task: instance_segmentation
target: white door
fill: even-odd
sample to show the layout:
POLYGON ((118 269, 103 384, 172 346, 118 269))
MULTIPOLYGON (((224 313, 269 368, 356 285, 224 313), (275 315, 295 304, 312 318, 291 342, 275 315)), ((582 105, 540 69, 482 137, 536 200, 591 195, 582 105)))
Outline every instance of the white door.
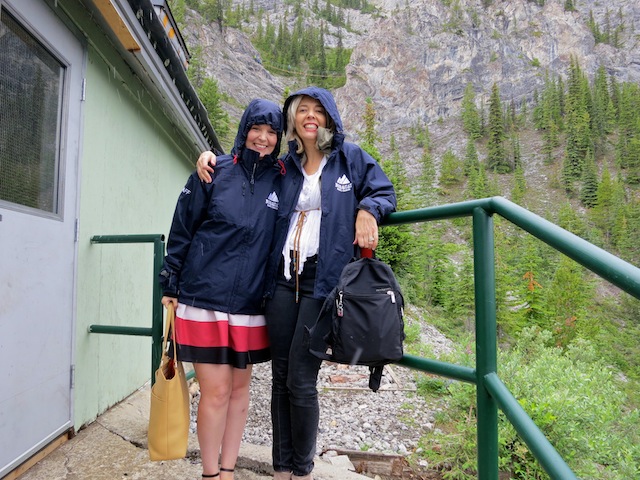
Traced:
POLYGON ((44 0, 0 0, 0 478, 72 426, 72 373, 74 317, 75 242, 77 173, 84 48, 44 0))

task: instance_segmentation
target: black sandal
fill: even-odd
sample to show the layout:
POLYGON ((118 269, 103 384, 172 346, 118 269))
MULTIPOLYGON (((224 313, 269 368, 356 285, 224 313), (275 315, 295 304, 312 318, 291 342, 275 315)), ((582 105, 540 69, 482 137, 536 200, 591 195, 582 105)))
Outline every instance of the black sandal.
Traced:
POLYGON ((214 474, 206 475, 208 474, 201 474, 202 478, 212 478, 219 477, 220 473, 219 471, 218 473, 214 474))
POLYGON ((220 470, 222 472, 227 472, 231 473, 234 472, 234 469, 229 469, 221 467, 220 470))

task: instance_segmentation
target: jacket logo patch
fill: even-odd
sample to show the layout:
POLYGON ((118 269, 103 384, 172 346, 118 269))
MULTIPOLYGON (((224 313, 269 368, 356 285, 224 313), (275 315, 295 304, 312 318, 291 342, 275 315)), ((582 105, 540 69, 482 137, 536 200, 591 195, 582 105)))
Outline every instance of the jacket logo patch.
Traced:
POLYGON ((191 194, 191 192, 188 188, 184 187, 182 191, 183 194, 187 195, 191 194))
POLYGON ((270 208, 276 210, 278 210, 279 206, 279 200, 277 195, 275 191, 273 191, 267 198, 265 201, 266 205, 270 208))
POLYGON ((335 187, 337 191, 342 192, 348 192, 352 190, 352 184, 345 174, 342 175, 342 176, 338 178, 335 184, 335 187))

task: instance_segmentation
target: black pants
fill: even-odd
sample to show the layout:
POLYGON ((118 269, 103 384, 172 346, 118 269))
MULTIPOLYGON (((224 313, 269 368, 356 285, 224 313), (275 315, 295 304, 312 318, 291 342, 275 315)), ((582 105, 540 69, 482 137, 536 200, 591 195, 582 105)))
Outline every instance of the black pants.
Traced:
POLYGON ((272 299, 267 303, 265 312, 272 355, 272 393, 271 408, 273 431, 273 466, 275 471, 291 471, 298 476, 305 476, 313 470, 319 417, 319 405, 316 385, 321 360, 309 354, 303 343, 305 326, 311 327, 315 322, 324 301, 312 298, 317 264, 311 257, 305 263, 303 272, 299 278, 299 303, 295 302, 296 292, 295 274, 288 282, 282 274, 279 280, 272 299))

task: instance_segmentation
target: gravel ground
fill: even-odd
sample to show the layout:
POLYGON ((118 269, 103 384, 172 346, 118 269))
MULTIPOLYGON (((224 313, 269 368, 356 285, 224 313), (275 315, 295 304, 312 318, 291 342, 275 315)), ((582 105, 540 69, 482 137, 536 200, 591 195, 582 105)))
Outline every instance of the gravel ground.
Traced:
MULTIPOLYGON (((380 390, 374 393, 368 387, 368 367, 341 365, 323 362, 319 375, 318 386, 320 402, 320 417, 317 450, 318 456, 328 450, 365 450, 372 452, 405 455, 416 450, 420 437, 434 428, 435 415, 442 406, 428 404, 415 393, 416 387, 415 377, 418 372, 398 365, 385 366, 380 390)), ((251 388, 251 400, 248 419, 243 441, 254 445, 271 445, 270 397, 271 379, 271 363, 254 364, 251 388)), ((450 348, 450 342, 433 327, 424 324, 422 328, 421 341, 430 343, 436 353, 450 348)), ((197 386, 193 385, 192 431, 195 431, 196 410, 199 397, 197 386)))
MULTIPOLYGON (((386 366, 380 390, 374 393, 368 387, 368 367, 363 367, 332 364, 324 362, 319 377, 320 418, 317 453, 332 449, 349 450, 365 450, 386 453, 406 454, 416 448, 420 436, 433 428, 434 410, 415 394, 415 385, 412 372, 399 366, 386 366)), ((271 375, 269 364, 254 366, 250 412, 243 440, 251 444, 269 445, 271 441, 271 428, 269 411, 271 375)))

